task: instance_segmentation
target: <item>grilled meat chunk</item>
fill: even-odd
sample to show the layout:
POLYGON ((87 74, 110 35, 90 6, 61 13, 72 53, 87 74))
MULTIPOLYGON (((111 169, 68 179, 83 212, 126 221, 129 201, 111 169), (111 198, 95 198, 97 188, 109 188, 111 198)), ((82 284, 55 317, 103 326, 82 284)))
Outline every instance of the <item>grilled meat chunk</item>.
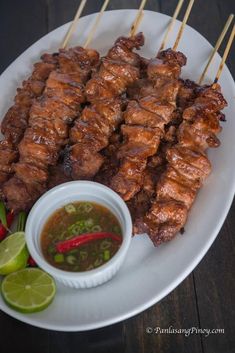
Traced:
POLYGON ((1 185, 12 175, 13 171, 12 163, 17 161, 19 157, 17 146, 23 136, 24 132, 28 125, 29 115, 30 109, 35 99, 41 95, 45 87, 45 83, 50 73, 58 66, 57 57, 47 54, 42 57, 42 61, 34 64, 32 75, 22 83, 22 87, 17 89, 17 93, 14 99, 14 104, 6 113, 1 124, 1 131, 3 134, 5 139, 0 144, 0 169, 1 173, 0 180, 1 185), (6 150, 6 145, 7 147, 7 153, 6 150))

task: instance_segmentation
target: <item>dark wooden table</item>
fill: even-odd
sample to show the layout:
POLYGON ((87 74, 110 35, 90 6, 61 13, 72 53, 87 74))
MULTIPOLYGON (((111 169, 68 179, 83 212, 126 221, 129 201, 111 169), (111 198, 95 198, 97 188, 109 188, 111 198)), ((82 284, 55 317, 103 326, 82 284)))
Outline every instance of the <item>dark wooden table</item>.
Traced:
MULTIPOLYGON (((0 312, 0 351, 6 353, 15 352, 48 353, 86 352, 141 353, 165 352, 172 353, 179 352, 184 353, 230 353, 235 352, 235 311, 234 307, 235 285, 234 281, 235 259, 234 253, 235 217, 235 202, 234 202, 218 237, 205 257, 192 274, 185 279, 183 283, 159 303, 140 314, 123 322, 102 329, 80 333, 62 333, 38 329, 20 322, 0 312), (182 334, 146 334, 146 327, 156 327, 167 328, 171 326, 177 328, 219 328, 224 329, 224 334, 212 334, 207 337, 203 334, 194 334, 186 337, 182 334)), ((2 48, 0 59, 0 73, 4 70, 12 61, 28 47, 45 34, 58 26, 71 20, 80 0, 0 0, 0 36, 2 48)), ((193 11, 188 23, 214 44, 224 24, 229 13, 235 12, 235 0, 196 0, 193 11)), ((146 8, 171 15, 176 5, 177 0, 149 0, 146 8)), ((138 8, 139 0, 111 0, 108 9, 131 8, 138 8)), ((89 0, 84 14, 88 14, 99 10, 103 0, 89 0)), ((227 63, 231 71, 235 77, 235 51, 234 47, 227 63)))

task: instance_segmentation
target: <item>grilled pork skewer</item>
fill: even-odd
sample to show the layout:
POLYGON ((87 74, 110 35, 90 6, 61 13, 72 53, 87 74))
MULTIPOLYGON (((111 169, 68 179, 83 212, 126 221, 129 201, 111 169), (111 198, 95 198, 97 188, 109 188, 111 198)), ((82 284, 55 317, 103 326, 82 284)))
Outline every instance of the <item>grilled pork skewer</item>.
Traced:
POLYGON ((202 186, 203 182, 207 178, 211 171, 211 166, 205 152, 208 147, 219 147, 219 141, 216 135, 221 131, 219 120, 224 117, 220 112, 227 104, 221 92, 218 83, 211 86, 205 86, 198 89, 197 97, 193 105, 185 109, 183 113, 183 121, 180 126, 177 135, 178 139, 178 143, 166 151, 167 167, 156 186, 156 197, 150 209, 144 217, 136 221, 134 229, 135 233, 147 232, 155 245, 159 245, 163 242, 171 240, 186 223, 188 213, 195 199, 197 192, 202 186))
POLYGON ((225 116, 219 111, 228 105, 222 94, 218 82, 228 55, 235 37, 235 25, 234 25, 229 37, 222 59, 213 84, 209 86, 197 87, 197 96, 194 103, 183 111, 183 121, 180 127, 177 135, 178 139, 178 143, 167 151, 166 158, 168 162, 166 170, 157 185, 156 192, 156 198, 147 214, 135 222, 134 231, 135 233, 147 231, 154 244, 158 245, 163 242, 171 240, 184 225, 187 219, 188 213, 195 199, 197 192, 210 173, 211 169, 210 162, 205 154, 208 147, 217 147, 221 144, 216 135, 222 130, 219 121, 225 121, 225 116))
POLYGON ((60 151, 67 141, 68 137, 68 128, 79 112, 81 103, 85 102, 84 89, 84 84, 89 79, 92 68, 98 64, 99 56, 96 51, 77 47, 69 50, 60 50, 57 58, 58 62, 58 69, 51 72, 47 81, 43 95, 37 100, 33 104, 30 111, 29 125, 19 146, 20 160, 14 166, 15 175, 3 185, 3 193, 7 201, 7 206, 15 211, 29 209, 37 198, 47 189, 48 171, 49 167, 56 164, 60 151))
POLYGON ((188 5, 174 45, 172 49, 164 50, 160 51, 155 59, 150 60, 147 71, 148 79, 140 83, 138 101, 130 101, 124 116, 126 124, 122 126, 122 131, 124 138, 124 142, 117 154, 120 161, 120 167, 118 172, 112 179, 110 183, 110 187, 120 194, 122 198, 126 201, 130 200, 142 188, 148 158, 152 156, 157 152, 161 139, 164 135, 166 126, 172 120, 174 111, 176 107, 176 100, 179 89, 179 78, 181 71, 181 67, 186 64, 186 57, 181 53, 176 51, 194 2, 194 0, 190 0, 188 5))
POLYGON ((42 61, 34 64, 34 69, 32 74, 28 79, 23 82, 22 87, 17 89, 17 94, 14 100, 14 104, 7 112, 1 124, 1 131, 6 138, 0 142, 0 184, 4 183, 10 177, 13 172, 12 163, 17 161, 19 156, 17 146, 21 139, 28 124, 29 112, 34 100, 40 96, 44 89, 46 81, 51 71, 57 67, 57 59, 56 55, 44 54, 42 57, 42 61))
POLYGON ((108 145, 110 135, 117 127, 120 123, 122 119, 122 101, 119 97, 127 90, 125 89, 140 77, 140 56, 132 51, 134 48, 138 48, 144 44, 144 38, 142 32, 129 38, 121 37, 117 39, 114 45, 109 51, 106 57, 102 58, 99 70, 91 80, 86 85, 86 99, 92 104, 83 110, 82 114, 76 121, 70 133, 70 140, 72 143, 71 149, 65 159, 65 168, 68 173, 71 173, 73 179, 83 179, 92 178, 98 171, 103 163, 103 159, 99 151, 108 145))
MULTIPOLYGON (((0 142, 0 186, 13 174, 13 163, 17 161, 19 157, 18 149, 18 145, 21 140, 28 125, 29 113, 30 109, 35 98, 38 98, 42 93, 45 87, 45 83, 51 71, 55 69, 57 65, 57 54, 44 54, 42 57, 42 62, 36 63, 32 74, 27 80, 23 82, 22 87, 17 89, 17 94, 14 100, 15 103, 7 112, 1 124, 1 132, 5 135, 5 139, 0 142)), ((74 19, 69 30, 66 35, 65 39, 62 44, 62 48, 64 49, 69 41, 86 3, 86 0, 82 0, 79 6, 74 19)))
POLYGON ((159 53, 156 59, 150 60, 147 71, 150 85, 144 87, 141 93, 141 97, 138 101, 134 100, 130 101, 124 114, 125 124, 121 128, 124 138, 124 142, 118 152, 118 157, 120 160, 120 167, 118 173, 111 179, 110 187, 120 194, 125 201, 131 199, 141 188, 143 184, 144 172, 146 168, 148 158, 156 153, 161 139, 163 137, 165 127, 172 119, 174 110, 176 109, 176 99, 180 85, 178 79, 181 72, 181 67, 186 64, 186 57, 181 53, 169 49, 159 53))

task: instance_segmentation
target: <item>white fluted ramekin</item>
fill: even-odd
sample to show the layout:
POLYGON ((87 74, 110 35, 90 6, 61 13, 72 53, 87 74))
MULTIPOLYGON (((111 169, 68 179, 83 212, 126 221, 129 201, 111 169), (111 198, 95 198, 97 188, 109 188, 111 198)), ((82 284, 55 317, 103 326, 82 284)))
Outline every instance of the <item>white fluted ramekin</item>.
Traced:
POLYGON ((109 188, 101 184, 87 181, 74 181, 62 184, 50 190, 41 197, 34 205, 29 214, 26 225, 26 240, 29 251, 31 255, 39 266, 51 275, 58 281, 67 286, 75 288, 90 288, 104 283, 112 278, 118 271, 124 260, 131 242, 132 232, 132 223, 129 211, 125 203, 120 196, 109 188), (106 207, 116 216, 120 223, 122 231, 123 239, 121 246, 115 255, 105 264, 95 269, 82 272, 71 272, 58 269, 48 263, 42 254, 40 238, 43 227, 50 215, 59 208, 67 204, 76 201, 85 201, 98 203, 106 207))

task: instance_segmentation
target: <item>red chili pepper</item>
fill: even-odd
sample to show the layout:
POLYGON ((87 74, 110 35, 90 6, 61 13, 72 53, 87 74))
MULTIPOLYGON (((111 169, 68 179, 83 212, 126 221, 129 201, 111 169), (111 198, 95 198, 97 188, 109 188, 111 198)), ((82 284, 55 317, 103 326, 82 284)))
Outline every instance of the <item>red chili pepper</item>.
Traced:
MULTIPOLYGON (((10 227, 13 222, 14 218, 14 214, 13 211, 11 211, 7 214, 6 218, 8 227, 10 227)), ((3 240, 7 234, 8 233, 8 229, 7 229, 2 225, 4 224, 0 224, 0 240, 3 240)))
POLYGON ((122 240, 120 236, 112 233, 104 232, 97 232, 93 233, 87 233, 76 236, 74 238, 63 241, 56 244, 56 249, 59 253, 63 253, 71 250, 80 246, 81 245, 88 243, 94 240, 101 239, 110 238, 118 242, 121 242, 122 240))
POLYGON ((37 265, 37 264, 33 258, 32 259, 31 254, 28 259, 28 262, 27 262, 30 267, 36 267, 37 265))

